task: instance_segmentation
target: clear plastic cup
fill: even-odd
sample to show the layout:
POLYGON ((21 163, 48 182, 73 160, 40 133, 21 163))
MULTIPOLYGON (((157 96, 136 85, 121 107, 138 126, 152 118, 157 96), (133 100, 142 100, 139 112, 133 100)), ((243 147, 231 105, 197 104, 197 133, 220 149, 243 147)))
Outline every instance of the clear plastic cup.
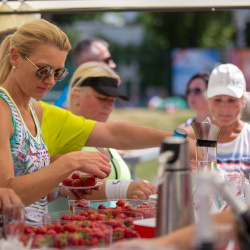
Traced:
POLYGON ((3 208, 3 215, 4 231, 4 235, 5 237, 12 236, 17 236, 18 238, 23 235, 25 223, 24 206, 23 204, 13 204, 11 205, 4 205, 3 208))

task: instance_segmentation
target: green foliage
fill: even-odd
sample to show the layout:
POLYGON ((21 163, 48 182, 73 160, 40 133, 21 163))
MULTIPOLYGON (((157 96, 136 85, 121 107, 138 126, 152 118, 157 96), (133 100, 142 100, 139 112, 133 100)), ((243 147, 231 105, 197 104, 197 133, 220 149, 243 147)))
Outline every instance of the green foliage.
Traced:
POLYGON ((159 41, 159 49, 181 47, 179 48, 194 47, 213 47, 220 48, 226 45, 233 37, 235 32, 235 28, 232 23, 233 11, 224 11, 216 12, 211 11, 201 12, 167 12, 153 13, 155 12, 147 13, 141 13, 137 21, 141 23, 142 22, 147 26, 147 37, 153 37, 159 41), (208 38, 209 42, 206 41, 208 38))

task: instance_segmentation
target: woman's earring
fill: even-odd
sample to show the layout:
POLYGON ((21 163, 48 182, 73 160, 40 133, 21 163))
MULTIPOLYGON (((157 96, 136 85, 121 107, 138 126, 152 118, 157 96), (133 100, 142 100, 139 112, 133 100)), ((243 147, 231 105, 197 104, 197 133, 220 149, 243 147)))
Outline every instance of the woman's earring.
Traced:
POLYGON ((14 69, 16 69, 16 66, 14 65, 11 67, 14 69))

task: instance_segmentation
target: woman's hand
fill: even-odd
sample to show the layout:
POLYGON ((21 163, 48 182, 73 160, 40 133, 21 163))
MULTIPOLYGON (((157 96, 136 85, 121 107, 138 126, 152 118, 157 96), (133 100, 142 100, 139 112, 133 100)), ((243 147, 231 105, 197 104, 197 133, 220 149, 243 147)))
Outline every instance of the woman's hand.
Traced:
POLYGON ((74 169, 77 170, 81 171, 85 173, 91 174, 101 179, 108 177, 111 171, 111 165, 109 164, 110 160, 109 157, 108 157, 100 152, 99 152, 77 151, 79 152, 75 152, 69 153, 59 158, 58 161, 62 161, 62 165, 65 161, 70 161, 70 164, 72 164, 74 169))
POLYGON ((0 190, 0 211, 1 215, 3 211, 3 206, 7 206, 11 208, 12 206, 16 204, 19 205, 23 204, 23 203, 19 196, 15 193, 13 189, 9 188, 5 188, 1 187, 0 190))
POLYGON ((132 181, 128 187, 127 196, 128 199, 136 199, 147 200, 149 196, 149 195, 156 194, 157 190, 156 186, 145 180, 138 180, 136 181, 132 181))

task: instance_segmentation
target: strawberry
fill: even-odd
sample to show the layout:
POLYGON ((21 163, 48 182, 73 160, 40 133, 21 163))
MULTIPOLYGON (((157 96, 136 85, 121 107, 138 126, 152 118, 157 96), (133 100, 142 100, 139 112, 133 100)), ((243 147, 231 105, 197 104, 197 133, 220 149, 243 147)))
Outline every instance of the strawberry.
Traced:
POLYGON ((62 181, 62 184, 66 186, 71 186, 71 184, 73 180, 73 179, 69 177, 67 178, 66 179, 62 181))
POLYGON ((32 248, 42 248, 46 243, 46 238, 44 238, 44 236, 40 234, 37 234, 35 237, 34 242, 33 240, 32 248))
POLYGON ((57 222, 53 224, 49 226, 48 226, 47 230, 53 229, 52 230, 56 231, 56 233, 61 233, 62 231, 62 225, 58 222, 57 222))
POLYGON ((34 227, 30 225, 26 225, 24 229, 24 234, 30 234, 34 232, 35 232, 35 228, 32 228, 34 227))
POLYGON ((74 172, 71 177, 73 179, 79 179, 80 177, 78 173, 76 172, 74 172))
POLYGON ((81 186, 85 187, 94 186, 96 185, 96 180, 94 176, 92 175, 88 175, 81 178, 81 186))
POLYGON ((97 246, 99 243, 97 238, 96 237, 92 237, 89 241, 89 246, 97 246))
POLYGON ((81 180, 79 179, 75 179, 71 182, 71 186, 74 187, 81 187, 81 180))
POLYGON ((63 229, 65 233, 67 231, 70 232, 76 232, 77 230, 77 226, 76 226, 71 223, 67 223, 63 225, 63 229))
POLYGON ((121 228, 117 228, 113 229, 113 237, 114 241, 122 240, 124 237, 124 230, 121 228))
POLYGON ((46 233, 47 234, 52 235, 56 235, 58 233, 53 229, 48 229, 46 233))
POLYGON ((46 230, 44 226, 40 226, 36 228, 35 231, 36 234, 46 234, 46 230))
POLYGON ((120 214, 122 213, 122 208, 120 207, 115 207, 114 209, 113 207, 112 213, 114 217, 115 217, 120 214))
POLYGON ((63 214, 61 218, 61 220, 71 220, 71 216, 68 214, 63 214))
POLYGON ((68 247, 67 234, 62 233, 58 233, 60 234, 55 235, 55 247, 58 248, 65 248, 67 245, 68 247))
POLYGON ((98 209, 106 209, 105 205, 101 204, 98 206, 98 209))
POLYGON ((77 246, 86 246, 87 244, 86 240, 82 238, 82 234, 80 233, 76 233, 72 234, 68 234, 68 242, 72 244, 70 245, 77 246))
POLYGON ((125 230, 124 228, 124 238, 133 238, 137 237, 137 233, 130 228, 126 228, 125 230))
POLYGON ((88 219, 91 221, 95 221, 96 220, 96 216, 94 214, 90 214, 88 219))
POLYGON ((118 207, 121 207, 125 205, 125 201, 122 199, 121 199, 117 201, 116 204, 118 207))
POLYGON ((99 220, 103 221, 105 217, 105 215, 103 214, 98 214, 96 218, 98 220, 99 220))

